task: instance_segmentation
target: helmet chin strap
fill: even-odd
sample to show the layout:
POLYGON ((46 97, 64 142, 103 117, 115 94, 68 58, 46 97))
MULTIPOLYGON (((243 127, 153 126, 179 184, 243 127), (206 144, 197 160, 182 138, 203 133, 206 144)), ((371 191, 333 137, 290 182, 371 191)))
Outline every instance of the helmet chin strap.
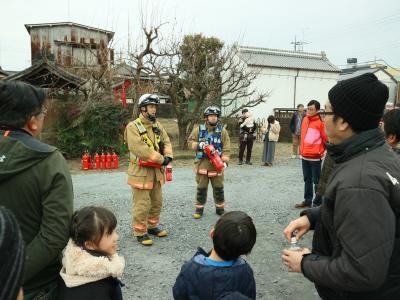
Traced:
POLYGON ((147 110, 147 107, 145 107, 143 111, 142 109, 141 111, 145 118, 151 121, 151 122, 155 122, 156 120, 156 116, 150 115, 147 110))
POLYGON ((151 121, 151 122, 155 122, 156 121, 156 117, 147 113, 147 117, 145 117, 151 121))
POLYGON ((207 120, 206 122, 207 122, 209 126, 216 126, 218 124, 218 120, 214 123, 212 123, 207 120))

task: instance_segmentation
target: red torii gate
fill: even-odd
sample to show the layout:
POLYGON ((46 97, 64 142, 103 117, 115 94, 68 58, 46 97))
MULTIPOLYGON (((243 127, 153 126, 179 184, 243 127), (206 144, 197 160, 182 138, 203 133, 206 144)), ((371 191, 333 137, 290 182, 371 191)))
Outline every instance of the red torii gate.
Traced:
POLYGON ((125 79, 124 82, 119 85, 115 87, 114 88, 113 92, 114 90, 115 100, 117 101, 121 100, 122 102, 123 107, 126 108, 127 104, 126 93, 127 88, 128 88, 132 85, 132 81, 128 79, 125 79))

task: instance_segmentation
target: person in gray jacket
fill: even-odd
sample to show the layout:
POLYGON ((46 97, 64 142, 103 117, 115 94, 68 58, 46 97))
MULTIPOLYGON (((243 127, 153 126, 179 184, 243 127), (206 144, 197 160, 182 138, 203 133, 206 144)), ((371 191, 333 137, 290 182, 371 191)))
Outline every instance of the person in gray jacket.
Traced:
POLYGON ((388 88, 370 72, 353 78, 338 82, 329 92, 329 100, 326 105, 325 116, 325 127, 328 138, 327 149, 335 163, 325 191, 323 204, 319 207, 300 212, 301 217, 291 222, 283 232, 288 240, 293 234, 298 239, 310 230, 314 230, 312 250, 304 249, 298 252, 283 250, 282 259, 289 272, 302 272, 304 276, 314 283, 321 299, 400 299, 400 161, 386 143, 382 132, 378 127, 388 96, 388 88))

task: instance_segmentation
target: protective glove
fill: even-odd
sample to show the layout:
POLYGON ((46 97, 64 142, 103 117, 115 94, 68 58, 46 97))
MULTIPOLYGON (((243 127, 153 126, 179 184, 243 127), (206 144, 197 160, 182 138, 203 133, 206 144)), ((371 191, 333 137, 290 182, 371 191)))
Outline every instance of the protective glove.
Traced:
POLYGON ((170 157, 164 157, 163 163, 162 164, 163 166, 167 166, 170 162, 172 162, 173 159, 170 157))
POLYGON ((203 151, 204 151, 204 147, 205 148, 207 144, 204 142, 200 142, 198 145, 198 150, 203 151))

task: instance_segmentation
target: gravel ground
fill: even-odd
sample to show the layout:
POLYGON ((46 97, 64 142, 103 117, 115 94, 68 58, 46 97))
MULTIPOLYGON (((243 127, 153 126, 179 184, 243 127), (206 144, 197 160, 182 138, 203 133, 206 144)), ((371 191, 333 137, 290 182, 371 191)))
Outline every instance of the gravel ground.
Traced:
MULTIPOLYGON (((208 201, 203 219, 196 220, 191 217, 194 209, 195 182, 193 170, 187 166, 173 169, 174 180, 164 186, 164 206, 161 216, 161 225, 169 231, 170 235, 163 239, 157 239, 152 247, 147 248, 138 244, 131 234, 131 191, 126 182, 126 172, 98 172, 94 171, 73 175, 76 208, 89 205, 103 205, 113 210, 119 220, 118 229, 120 236, 120 254, 124 256, 127 263, 122 281, 126 284, 123 289, 124 299, 172 299, 172 287, 183 263, 192 257, 199 245, 208 251, 213 246, 207 234, 211 227, 217 220, 214 210, 211 189, 209 189, 208 201)), ((289 246, 281 233, 289 221, 298 216, 299 212, 292 205, 302 200, 303 188, 300 160, 282 159, 272 168, 257 166, 240 166, 233 164, 226 170, 225 179, 226 210, 243 210, 252 217, 258 232, 256 244, 251 254, 245 258, 253 268, 257 286, 257 299, 319 299, 313 285, 300 274, 288 273, 280 258, 281 249, 289 246)), ((311 246, 311 234, 300 241, 303 246, 311 246)))

